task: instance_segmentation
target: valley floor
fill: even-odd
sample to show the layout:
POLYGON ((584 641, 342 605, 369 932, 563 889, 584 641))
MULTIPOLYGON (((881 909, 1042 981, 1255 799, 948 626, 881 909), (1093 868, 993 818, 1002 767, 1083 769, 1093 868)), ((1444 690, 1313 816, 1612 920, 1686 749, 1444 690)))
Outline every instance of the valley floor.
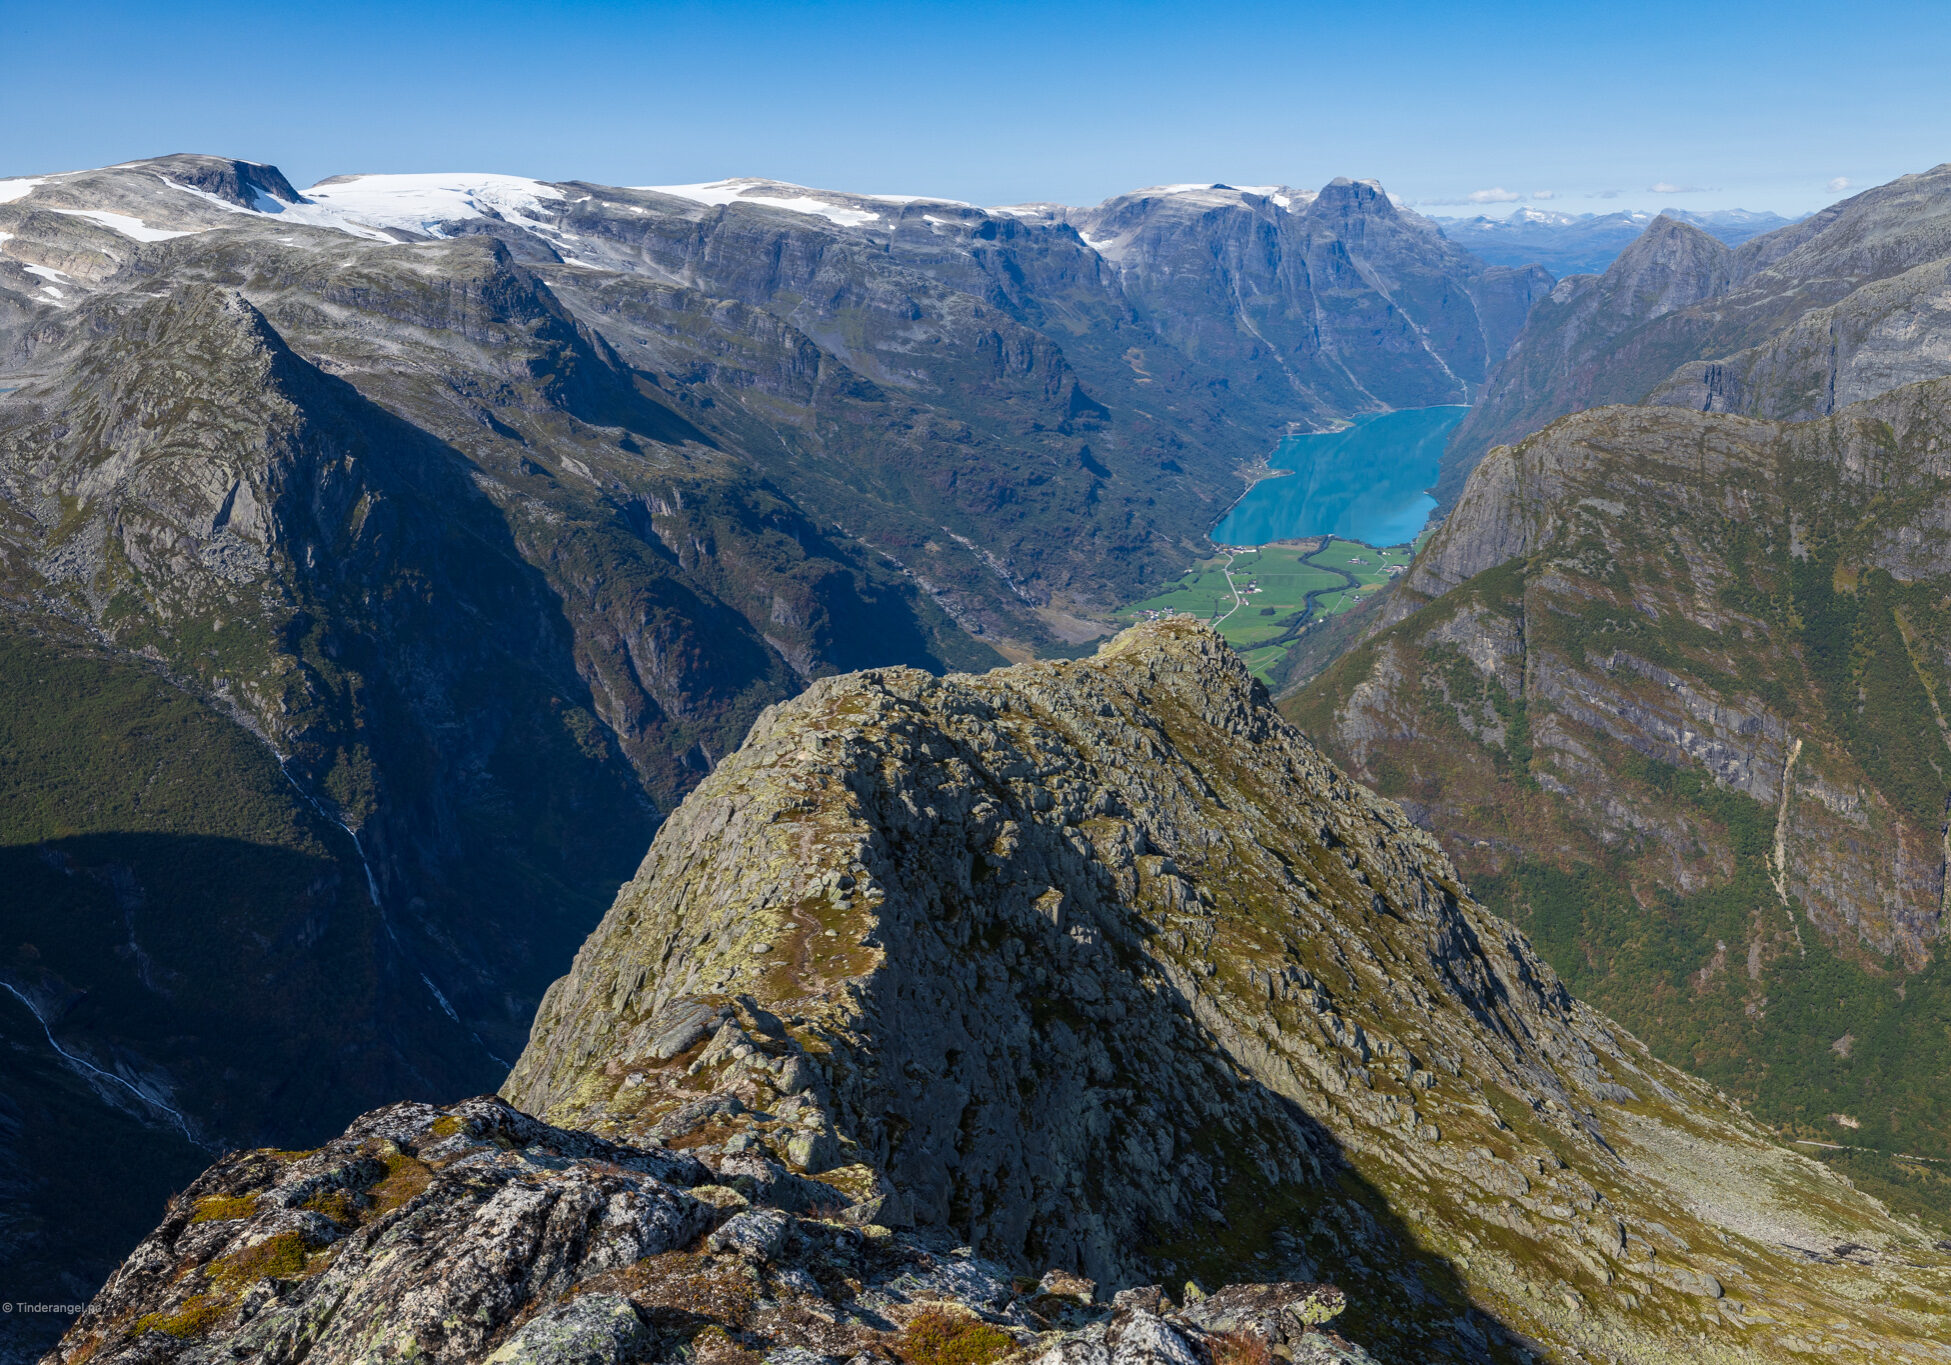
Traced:
POLYGON ((1247 661, 1254 674, 1266 683, 1301 631, 1316 622, 1343 613, 1387 584, 1413 557, 1409 548, 1377 549, 1352 540, 1326 537, 1229 551, 1199 565, 1165 590, 1120 611, 1120 625, 1182 612, 1210 622, 1247 661))

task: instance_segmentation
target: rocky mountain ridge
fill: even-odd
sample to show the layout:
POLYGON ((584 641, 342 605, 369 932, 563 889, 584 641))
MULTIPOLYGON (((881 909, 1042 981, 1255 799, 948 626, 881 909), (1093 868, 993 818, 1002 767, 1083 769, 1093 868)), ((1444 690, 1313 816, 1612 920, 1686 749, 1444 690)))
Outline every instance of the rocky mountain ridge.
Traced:
POLYGON ((945 678, 891 668, 824 680, 769 712, 664 825, 638 874, 546 1003, 506 1092, 553 1130, 491 1102, 380 1111, 319 1153, 256 1153, 226 1160, 194 1187, 76 1325, 57 1360, 284 1358, 315 1343, 319 1358, 614 1362, 730 1351, 784 1363, 913 1350, 914 1311, 931 1298, 995 1329, 981 1360, 1018 1353, 1052 1362, 1221 1359, 1214 1330, 1244 1331, 1295 1360, 1523 1360, 1544 1352, 1607 1360, 1940 1359, 1936 1286, 1951 1266, 1925 1236, 1815 1163, 1782 1149, 1734 1106, 1571 997, 1520 936, 1473 901, 1431 839, 1320 758, 1213 632, 1176 619, 1129 631, 1093 658, 945 678), (1082 1274, 1119 1293, 1108 1322, 1063 1304, 1082 1274), (1176 1310, 1155 1286, 1191 1275, 1207 1285, 1247 1282, 1176 1310))
POLYGON ((1691 211, 1668 208, 1657 214, 1641 210, 1575 214, 1524 204, 1501 218, 1484 215, 1467 218, 1433 216, 1446 238, 1492 264, 1511 266, 1537 264, 1558 277, 1603 273, 1624 249, 1660 216, 1691 224, 1731 247, 1795 221, 1770 212, 1738 210, 1691 211))

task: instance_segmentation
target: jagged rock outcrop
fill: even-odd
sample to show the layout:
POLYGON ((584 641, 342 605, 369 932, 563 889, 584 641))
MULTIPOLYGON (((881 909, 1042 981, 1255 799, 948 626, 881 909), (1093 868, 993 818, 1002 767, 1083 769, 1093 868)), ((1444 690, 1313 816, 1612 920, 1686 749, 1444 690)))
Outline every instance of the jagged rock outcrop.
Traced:
POLYGON ((1951 773, 1944 680, 1951 672, 1950 380, 1905 387, 1824 418, 1793 425, 1669 408, 1607 408, 1577 415, 1487 457, 1388 605, 1395 619, 1293 699, 1285 709, 1356 775, 1402 801, 1420 824, 1438 834, 1485 897, 1534 929, 1573 979, 1673 1055, 1747 1093, 1801 1136, 1906 1153, 1951 1134, 1936 1106, 1933 1034, 1946 902, 1945 816, 1951 773))
POLYGON ((1610 403, 1652 403, 1789 420, 1822 416, 1896 388, 1951 373, 1951 361, 1932 322, 1946 311, 1945 262, 1951 259, 1951 166, 1941 166, 1865 191, 1798 222, 1728 248, 1668 217, 1659 237, 1651 227, 1600 276, 1569 276, 1537 305, 1480 402, 1452 436, 1439 495, 1447 503, 1459 495, 1472 466, 1495 445, 1516 442, 1564 414, 1610 403))
POLYGON ((270 1365, 361 1365, 398 1359, 452 1365, 610 1365, 676 1359, 728 1365, 887 1361, 936 1334, 974 1360, 1034 1356, 1053 1365, 1213 1365, 1215 1350, 1250 1340, 1299 1365, 1371 1365, 1366 1353, 1321 1326, 1341 1312, 1344 1296, 1327 1285, 1239 1284, 1177 1307, 1158 1287, 1097 1303, 1093 1283, 1055 1271, 1038 1283, 935 1238, 770 1206, 765 1189, 720 1160, 718 1170, 686 1154, 621 1147, 541 1124, 489 1097, 444 1108, 407 1103, 367 1115, 316 1152, 256 1151, 227 1157, 174 1200, 164 1221, 105 1286, 48 1361, 53 1365, 258 1361, 270 1365))

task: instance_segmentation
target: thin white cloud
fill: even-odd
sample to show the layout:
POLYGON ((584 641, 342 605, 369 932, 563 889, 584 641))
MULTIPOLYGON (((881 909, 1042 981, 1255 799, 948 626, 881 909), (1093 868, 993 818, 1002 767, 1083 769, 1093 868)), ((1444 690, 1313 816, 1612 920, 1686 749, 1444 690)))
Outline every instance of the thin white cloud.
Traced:
POLYGON ((1556 197, 1555 192, 1547 189, 1534 191, 1530 197, 1535 200, 1550 200, 1556 197))
POLYGON ((1839 176, 1827 181, 1827 190, 1832 193, 1841 193, 1851 188, 1854 182, 1848 178, 1839 176))
POLYGON ((1468 202, 1475 204, 1502 203, 1516 202, 1524 196, 1500 187, 1472 191, 1467 197, 1468 202))
POLYGON ((1660 181, 1648 187, 1648 192, 1656 194, 1667 195, 1713 192, 1713 187, 1693 186, 1684 186, 1665 181, 1660 181))

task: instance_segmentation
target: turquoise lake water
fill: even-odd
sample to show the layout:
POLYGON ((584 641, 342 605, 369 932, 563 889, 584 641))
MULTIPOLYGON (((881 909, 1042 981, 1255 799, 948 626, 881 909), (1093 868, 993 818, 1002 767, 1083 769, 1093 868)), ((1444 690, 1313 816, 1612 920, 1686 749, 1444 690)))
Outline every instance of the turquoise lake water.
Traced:
POLYGON ((1384 547, 1411 542, 1422 530, 1436 504, 1425 490, 1436 481, 1440 458, 1448 436, 1469 409, 1463 406, 1443 406, 1363 416, 1339 432, 1287 437, 1269 460, 1271 467, 1295 472, 1258 482, 1210 533, 1214 543, 1247 546, 1326 534, 1384 547))

